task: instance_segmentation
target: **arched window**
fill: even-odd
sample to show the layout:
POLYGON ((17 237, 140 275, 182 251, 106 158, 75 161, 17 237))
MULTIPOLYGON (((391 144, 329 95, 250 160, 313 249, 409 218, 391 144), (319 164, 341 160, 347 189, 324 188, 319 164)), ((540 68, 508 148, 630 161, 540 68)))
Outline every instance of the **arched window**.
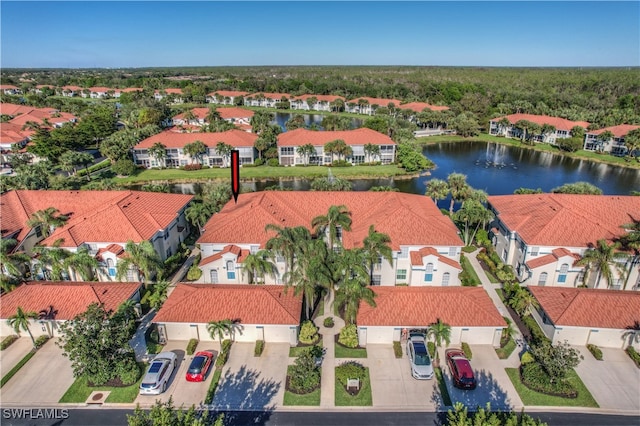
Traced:
POLYGON ((567 274, 569 267, 569 265, 565 263, 566 264, 562 264, 560 269, 560 273, 558 277, 558 283, 562 283, 566 282, 567 274))
POLYGON ((540 274, 538 282, 538 285, 543 286, 545 285, 547 280, 548 274, 549 273, 544 272, 540 274))
POLYGON ((450 273, 447 272, 443 274, 442 285, 443 286, 448 286, 449 284, 450 277, 450 273))
POLYGON ((233 261, 231 260, 230 260, 226 262, 227 278, 229 280, 235 280, 235 266, 233 261))
POLYGON ((108 274, 109 276, 114 277, 116 276, 116 270, 113 259, 108 258, 106 264, 107 262, 108 274))
POLYGON ((425 277, 425 282, 431 282, 433 279, 433 265, 432 263, 428 263, 426 266, 425 277))

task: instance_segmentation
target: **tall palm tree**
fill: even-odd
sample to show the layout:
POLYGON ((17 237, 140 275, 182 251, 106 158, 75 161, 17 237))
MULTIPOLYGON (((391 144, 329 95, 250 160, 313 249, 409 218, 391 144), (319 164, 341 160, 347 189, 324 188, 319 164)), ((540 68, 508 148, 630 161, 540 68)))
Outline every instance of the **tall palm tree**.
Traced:
POLYGON ((17 245, 17 241, 14 239, 2 239, 0 242, 0 271, 5 273, 12 277, 18 278, 22 278, 24 274, 22 269, 25 264, 30 261, 31 258, 23 252, 12 253, 12 249, 17 245))
POLYGON ((580 260, 575 263, 578 265, 585 266, 585 271, 584 280, 586 283, 589 275, 594 270, 597 274, 596 283, 595 287, 598 288, 602 277, 606 278, 605 279, 609 288, 612 284, 614 279, 613 275, 614 269, 620 277, 624 277, 626 273, 624 267, 616 260, 625 259, 628 255, 624 253, 615 251, 622 246, 618 241, 608 245, 606 240, 602 239, 597 242, 596 246, 587 250, 580 260))
POLYGON ((633 222, 628 224, 622 225, 622 228, 626 229, 626 234, 620 239, 623 249, 633 252, 633 256, 629 256, 628 263, 628 268, 623 289, 625 291, 633 268, 640 265, 640 221, 632 218, 633 222))
POLYGON ((327 215, 321 215, 312 219, 311 225, 314 229, 317 236, 325 234, 328 230, 329 245, 330 249, 333 249, 334 243, 338 237, 338 231, 339 227, 344 230, 349 231, 351 230, 351 213, 344 204, 338 206, 332 205, 329 209, 327 215))
POLYGON ((227 166, 227 162, 230 156, 233 149, 234 148, 230 145, 223 142, 218 142, 216 145, 216 151, 221 157, 222 155, 223 162, 223 166, 226 167, 227 166))
POLYGON ((375 157, 380 155, 380 146, 374 144, 368 143, 364 145, 364 152, 369 162, 374 162, 372 161, 375 157))
POLYGON ((243 261, 242 266, 243 271, 248 275, 248 284, 253 284, 254 280, 258 283, 263 282, 264 284, 265 276, 268 274, 273 277, 277 270, 276 265, 270 260, 272 257, 272 253, 268 250, 261 250, 256 253, 247 255, 243 261))
POLYGON ((467 176, 463 174, 457 173, 452 173, 448 175, 447 183, 448 181, 449 191, 451 194, 451 200, 449 209, 451 216, 453 213, 454 203, 457 201, 462 201, 468 197, 472 193, 473 189, 469 186, 466 180, 467 176))
POLYGON ((539 308, 539 302, 531 292, 524 288, 517 286, 515 292, 509 300, 508 300, 507 304, 513 308, 519 316, 524 317, 531 315, 533 309, 539 308))
POLYGON ((299 147, 298 147, 296 151, 298 155, 302 156, 304 161, 304 166, 308 165, 310 156, 316 153, 315 147, 311 144, 305 144, 299 147))
POLYGON ((207 151, 207 146, 201 141, 197 140, 193 142, 185 144, 183 148, 183 152, 188 155, 191 159, 192 164, 196 160, 201 161, 202 157, 207 151))
POLYGON ((372 307, 376 307, 375 298, 376 294, 367 284, 367 277, 357 273, 356 275, 348 277, 342 282, 336 293, 334 303, 340 311, 344 311, 344 319, 347 324, 355 324, 359 308, 362 301, 364 301, 372 307))
POLYGON ((155 158, 158 163, 162 167, 166 166, 165 162, 167 155, 166 150, 166 146, 160 142, 156 142, 148 149, 148 153, 151 157, 155 158))
POLYGON ((53 207, 48 207, 48 208, 34 212, 28 220, 27 225, 32 228, 40 227, 41 232, 44 238, 46 238, 51 235, 52 231, 56 228, 64 225, 68 219, 67 216, 60 214, 59 210, 53 207))
POLYGON ((15 314, 11 316, 7 319, 8 324, 15 330, 18 335, 20 334, 20 331, 27 331, 32 341, 33 347, 36 348, 35 340, 29 328, 29 319, 38 319, 38 313, 31 311, 26 312, 19 306, 18 306, 15 314))
POLYGON ((294 286, 294 295, 304 294, 307 312, 307 318, 310 318, 315 301, 316 295, 331 288, 333 282, 332 277, 332 272, 327 263, 329 255, 326 244, 321 240, 314 239, 301 242, 296 261, 291 271, 287 274, 286 281, 289 285, 285 288, 285 292, 289 286, 294 286))
POLYGON ((376 231, 374 225, 370 225, 367 236, 363 241, 363 248, 364 254, 369 266, 370 282, 373 282, 373 274, 374 264, 377 264, 379 258, 383 258, 387 260, 391 266, 393 264, 392 251, 389 245, 391 243, 391 239, 386 233, 380 233, 376 231))
POLYGON ((223 337, 227 334, 231 335, 233 328, 233 322, 230 318, 218 321, 212 321, 207 324, 207 330, 212 338, 218 337, 221 345, 223 337))
POLYGON ((137 271, 138 277, 143 274, 145 283, 149 283, 152 277, 161 273, 163 268, 163 264, 160 257, 151 242, 147 240, 141 242, 137 244, 130 240, 125 244, 125 255, 118 262, 117 267, 116 278, 121 279, 127 276, 128 272, 132 268, 137 271))
POLYGON ((438 200, 442 200, 446 198, 449 193, 449 186, 447 182, 443 180, 439 179, 430 179, 427 184, 427 188, 425 193, 428 197, 432 198, 437 207, 438 200))
POLYGON ((80 247, 75 253, 71 253, 64 261, 64 267, 72 272, 72 281, 78 281, 78 274, 83 281, 93 281, 95 276, 94 271, 99 267, 99 263, 96 258, 89 253, 89 249, 86 247, 80 247))
POLYGON ((276 235, 268 240, 266 244, 266 248, 274 253, 281 255, 285 260, 285 271, 284 276, 289 277, 288 272, 293 266, 294 260, 298 251, 298 245, 303 241, 311 240, 311 236, 307 228, 301 226, 293 228, 287 227, 282 228, 273 224, 267 224, 265 227, 265 231, 275 231, 276 235))
POLYGON ((625 326, 625 331, 622 336, 624 340, 628 340, 628 346, 632 346, 635 342, 636 343, 640 342, 640 321, 635 320, 633 325, 625 326))
POLYGON ((193 202, 185 211, 185 217, 193 226, 197 228, 200 233, 203 231, 204 226, 212 215, 213 214, 212 207, 209 203, 199 202, 193 202))
POLYGON ((436 350, 435 359, 439 359, 438 349, 444 341, 448 347, 450 343, 451 335, 451 327, 449 324, 445 323, 439 318, 437 318, 437 321, 429 325, 427 336, 434 339, 436 350))
POLYGON ((205 120, 209 123, 213 123, 217 121, 222 120, 220 114, 215 107, 211 107, 208 112, 205 118, 205 120))
POLYGON ((197 118, 194 114, 192 110, 186 110, 183 115, 183 119, 185 123, 189 124, 194 120, 197 118))
POLYGON ((37 245, 33 248, 33 252, 36 256, 36 268, 40 268, 47 280, 59 281, 63 279, 66 269, 67 271, 66 260, 73 254, 66 249, 60 247, 62 240, 58 238, 51 247, 37 245))

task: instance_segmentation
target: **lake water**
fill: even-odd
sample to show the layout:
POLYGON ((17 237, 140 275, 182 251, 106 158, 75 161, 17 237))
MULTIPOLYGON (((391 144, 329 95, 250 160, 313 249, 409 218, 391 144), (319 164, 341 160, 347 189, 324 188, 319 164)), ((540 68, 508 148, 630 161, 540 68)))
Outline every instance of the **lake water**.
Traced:
MULTIPOLYGON (((313 124, 317 125, 322 130, 321 124, 324 116, 320 114, 300 114, 303 116, 306 126, 310 126, 313 124)), ((272 122, 279 125, 282 128, 283 132, 287 131, 285 126, 287 121, 294 115, 290 113, 275 112, 275 120, 272 122)), ((364 120, 357 118, 351 118, 351 128, 354 129, 362 127, 364 120)))

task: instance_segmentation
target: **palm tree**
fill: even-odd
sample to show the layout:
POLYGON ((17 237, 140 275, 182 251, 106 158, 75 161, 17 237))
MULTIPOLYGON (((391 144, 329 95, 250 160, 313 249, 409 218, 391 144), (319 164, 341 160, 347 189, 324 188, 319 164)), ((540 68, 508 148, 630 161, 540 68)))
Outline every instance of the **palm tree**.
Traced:
POLYGON ((145 283, 149 283, 152 277, 161 273, 163 268, 163 264, 152 243, 147 240, 143 241, 137 244, 130 240, 125 244, 125 256, 122 257, 117 264, 116 278, 119 279, 126 277, 130 269, 136 270, 139 278, 143 274, 145 283))
POLYGON ((209 109, 208 113, 205 118, 205 120, 209 123, 213 123, 222 120, 220 114, 215 107, 213 107, 209 109))
POLYGON ((630 251, 633 251, 633 255, 628 257, 628 262, 629 268, 627 272, 623 289, 625 291, 633 268, 640 264, 640 221, 632 218, 633 222, 628 224, 622 225, 622 228, 626 229, 626 233, 620 240, 623 249, 630 251))
POLYGON ((94 271, 99 267, 99 263, 94 256, 90 255, 88 247, 80 247, 75 253, 71 253, 71 255, 64 260, 64 267, 72 272, 73 281, 78 281, 78 276, 79 274, 83 281, 92 281, 94 278, 94 271))
POLYGON ((231 335, 233 328, 233 322, 230 318, 218 321, 212 321, 207 324, 207 330, 212 338, 218 337, 221 345, 223 337, 227 334, 231 335))
POLYGON ((66 261, 72 254, 71 252, 66 249, 60 247, 62 240, 58 238, 51 247, 37 245, 33 248, 33 252, 36 256, 36 267, 38 267, 42 270, 43 274, 47 280, 59 281, 63 279, 65 271, 67 270, 66 261))
POLYGON ((315 148, 312 144, 304 144, 297 148, 296 153, 297 151, 297 154, 303 157, 305 167, 307 164, 308 166, 310 156, 316 153, 315 148))
POLYGON ((369 266, 370 282, 373 282, 373 274, 374 264, 377 264, 379 259, 382 258, 386 259, 390 265, 393 265, 392 251, 389 245, 391 242, 391 238, 386 234, 375 231, 374 225, 370 225, 367 236, 363 241, 363 249, 366 260, 367 259, 369 266))
POLYGON ((546 142, 546 136, 556 132, 556 130, 555 126, 548 124, 543 124, 541 127, 542 142, 546 142))
POLYGON ((191 122, 197 118, 194 114, 192 110, 188 110, 183 113, 183 120, 186 124, 190 124, 191 122))
POLYGON ((223 166, 226 167, 227 165, 227 161, 230 156, 233 149, 234 148, 230 145, 223 142, 218 142, 216 145, 216 151, 223 159, 223 166))
POLYGON ((166 166, 165 162, 167 155, 166 150, 166 146, 160 142, 155 142, 148 150, 148 154, 152 157, 156 159, 159 164, 161 168, 166 166))
POLYGON ((32 228, 36 228, 39 227, 44 238, 47 238, 55 228, 63 226, 68 219, 67 216, 60 214, 59 210, 53 207, 48 207, 48 208, 34 212, 28 220, 27 225, 32 228))
POLYGON ((622 246, 619 242, 615 242, 609 245, 606 240, 602 239, 597 241, 597 246, 587 250, 580 260, 576 261, 576 265, 585 266, 585 270, 584 281, 587 282, 588 276, 593 269, 597 274, 595 288, 598 288, 602 277, 607 281, 607 286, 610 287, 613 282, 613 269, 615 269, 619 277, 624 277, 626 272, 623 266, 616 260, 624 259, 629 255, 615 251, 622 246))
POLYGON ((603 151, 606 144, 614 138, 614 134, 610 131, 608 130, 603 132, 598 135, 596 141, 597 139, 598 145, 597 150, 602 152, 603 151))
POLYGON ((451 332, 451 327, 449 324, 445 323, 439 318, 437 318, 437 321, 429 325, 427 336, 433 338, 436 348, 435 359, 439 360, 438 348, 441 346, 443 341, 445 342, 447 346, 450 344, 451 332))
POLYGON ((374 144, 368 143, 364 145, 364 152, 369 162, 373 162, 372 159, 380 155, 380 146, 374 144))
POLYGON ((340 311, 344 311, 344 319, 347 324, 355 324, 357 316, 361 302, 364 301, 372 307, 376 308, 375 298, 376 294, 367 284, 367 275, 356 274, 348 277, 342 282, 336 293, 334 303, 340 311))
POLYGON ((427 188, 425 194, 431 198, 432 198, 437 207, 438 200, 442 200, 446 198, 449 193, 449 186, 447 182, 443 180, 439 179, 430 179, 427 184, 427 188))
POLYGON ((2 239, 0 242, 0 271, 9 275, 9 276, 21 279, 24 274, 22 270, 22 267, 29 262, 31 258, 23 252, 12 253, 12 249, 17 245, 17 241, 14 239, 2 239))
POLYGON ((634 129, 627 133, 624 138, 624 143, 627 150, 627 155, 633 158, 636 156, 635 153, 640 147, 640 129, 634 129))
POLYGON ((448 175, 448 182, 449 190, 451 194, 451 199, 450 204, 449 211, 452 216, 453 213, 454 203, 457 201, 462 201, 466 199, 471 193, 473 191, 466 181, 466 175, 458 173, 452 173, 448 175))
POLYGON ((256 253, 247 255, 242 264, 242 269, 248 276, 248 283, 253 284, 255 278, 256 283, 260 283, 260 278, 264 284, 265 275, 268 274, 273 277, 277 270, 276 265, 271 261, 272 255, 269 250, 261 250, 256 253))
POLYGON ((201 164, 201 159, 203 155, 207 152, 207 146, 201 141, 197 140, 193 142, 185 144, 183 148, 183 152, 188 155, 192 159, 191 164, 194 160, 198 160, 201 164))
POLYGON ((519 316, 524 317, 531 315, 532 310, 539 308, 539 302, 532 293, 523 287, 517 286, 514 293, 510 299, 508 300, 507 304, 514 309, 519 316))
POLYGON ((35 340, 29 328, 29 319, 38 319, 38 314, 32 311, 26 312, 19 306, 18 306, 15 314, 9 317, 7 321, 9 325, 13 328, 19 336, 21 330, 23 331, 27 331, 32 341, 34 349, 36 346, 35 340))
POLYGON ((301 242, 298 247, 296 261, 290 272, 287 273, 286 280, 288 284, 285 288, 286 293, 288 286, 293 286, 295 295, 304 294, 307 313, 307 318, 310 318, 315 301, 316 295, 324 290, 330 289, 333 283, 332 276, 332 272, 328 265, 328 260, 329 254, 326 244, 321 240, 312 239, 301 242))
POLYGON ((505 117, 502 117, 497 123, 499 127, 499 132, 506 135, 506 131, 511 124, 509 120, 505 117))
POLYGON ((211 216, 212 216, 213 212, 209 203, 199 202, 194 202, 186 209, 185 214, 186 219, 201 233, 205 225, 211 216))
POLYGON ((640 321, 635 320, 633 325, 625 327, 626 331, 624 332, 622 336, 624 340, 628 340, 628 346, 632 346, 635 342, 636 343, 640 342, 640 321))
POLYGON ((314 229, 317 236, 324 234, 328 231, 329 245, 330 249, 332 249, 337 238, 339 242, 338 233, 338 229, 349 231, 351 231, 351 212, 348 211, 347 207, 343 205, 337 206, 334 205, 329 208, 327 215, 321 215, 312 219, 311 225, 314 229))
POLYGON ((293 266, 294 259, 298 251, 297 248, 301 242, 311 240, 311 236, 307 228, 301 226, 293 228, 287 227, 282 228, 273 224, 267 224, 265 227, 265 231, 275 231, 276 235, 268 240, 265 248, 282 256, 285 260, 285 271, 284 276, 289 277, 288 272, 293 266))

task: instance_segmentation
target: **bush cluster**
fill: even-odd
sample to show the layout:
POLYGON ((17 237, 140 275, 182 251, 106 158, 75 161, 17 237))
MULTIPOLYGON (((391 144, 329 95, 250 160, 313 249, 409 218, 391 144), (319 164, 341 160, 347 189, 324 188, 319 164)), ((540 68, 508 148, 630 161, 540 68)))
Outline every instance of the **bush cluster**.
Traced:
POLYGON ((140 376, 141 373, 140 368, 136 362, 134 357, 130 357, 123 360, 117 365, 116 370, 116 374, 124 385, 130 385, 136 382, 140 376))
POLYGON ((182 167, 183 170, 188 171, 200 170, 202 169, 202 165, 198 163, 194 164, 188 164, 182 167))
POLYGON ((342 328, 339 335, 338 342, 344 346, 350 348, 354 348, 358 347, 358 341, 357 330, 356 325, 352 324, 346 326, 342 328))
POLYGON ((255 345, 254 354, 255 357, 260 357, 264 349, 264 344, 265 344, 264 340, 257 340, 255 345))
POLYGON ((352 165, 351 163, 345 160, 336 160, 332 162, 330 166, 333 167, 351 167, 352 165))
POLYGON ((531 353, 527 351, 522 354, 520 361, 522 365, 530 363, 535 362, 535 359, 531 353))
POLYGON ((302 324, 300 331, 299 338, 300 342, 307 344, 312 344, 316 342, 318 337, 317 328, 311 320, 305 320, 302 324))
POLYGON ((357 362, 353 361, 349 361, 342 364, 336 368, 335 375, 337 381, 342 385, 346 387, 347 385, 348 379, 360 379, 361 382, 364 379, 366 371, 364 366, 357 362))
POLYGON ((267 166, 272 167, 278 167, 280 166, 279 161, 277 158, 272 158, 267 161, 267 166))
POLYGON ((603 360, 603 354, 601 350, 598 346, 592 344, 588 344, 587 347, 592 354, 596 360, 603 360))
POLYGON ((227 339, 225 339, 222 343, 221 347, 221 351, 217 358, 215 363, 216 367, 220 368, 225 365, 228 359, 230 350, 232 344, 231 340, 227 339))
POLYGON ((254 165, 257 166, 263 166, 261 165, 265 164, 265 160, 261 158, 254 160, 254 165))
POLYGON ((461 345, 462 351, 464 352, 465 356, 468 360, 471 360, 472 358, 472 352, 470 347, 467 342, 462 342, 461 345))
POLYGON ((35 339, 35 347, 38 349, 44 345, 49 339, 50 337, 47 335, 41 335, 35 339))
POLYGON ((197 263, 194 262, 194 263, 188 270, 186 279, 189 281, 195 281, 199 279, 202 275, 202 270, 198 267, 197 263))
POLYGON ((551 345, 551 340, 546 336, 537 323, 534 318, 530 316, 525 316, 522 320, 525 325, 530 332, 532 336, 530 344, 534 345, 538 345, 547 343, 551 345))
POLYGON ((195 350, 199 342, 197 339, 193 338, 188 342, 188 344, 186 350, 186 354, 189 355, 193 355, 195 352, 195 350))
POLYGON ((552 379, 546 372, 541 365, 536 362, 532 362, 521 365, 520 370, 520 375, 522 383, 529 388, 535 391, 544 393, 550 395, 558 396, 566 398, 576 398, 578 395, 577 390, 567 381, 555 379, 552 383, 552 379))
POLYGON ((640 368, 640 353, 637 352, 633 346, 629 346, 625 351, 629 356, 635 363, 638 368, 640 368))
POLYGON ((295 361, 293 366, 290 367, 289 372, 289 385, 292 390, 298 393, 307 393, 316 389, 320 383, 320 369, 316 364, 311 351, 302 351, 295 361))
POLYGON ((401 343, 398 341, 394 341, 393 344, 394 353, 396 358, 402 358, 403 354, 401 343))
POLYGON ((0 342, 0 350, 4 350, 5 349, 17 340, 18 340, 18 336, 16 335, 9 335, 0 342))
POLYGON ((436 351, 436 347, 434 342, 430 341, 427 342, 427 347, 429 354, 432 359, 435 357, 436 351))
POLYGON ((323 323, 324 327, 331 328, 335 325, 333 317, 328 317, 324 319, 323 323))
POLYGON ((485 247, 477 254, 477 259, 485 263, 493 275, 503 282, 511 282, 515 280, 515 275, 511 266, 503 263, 499 256, 491 246, 485 247))

